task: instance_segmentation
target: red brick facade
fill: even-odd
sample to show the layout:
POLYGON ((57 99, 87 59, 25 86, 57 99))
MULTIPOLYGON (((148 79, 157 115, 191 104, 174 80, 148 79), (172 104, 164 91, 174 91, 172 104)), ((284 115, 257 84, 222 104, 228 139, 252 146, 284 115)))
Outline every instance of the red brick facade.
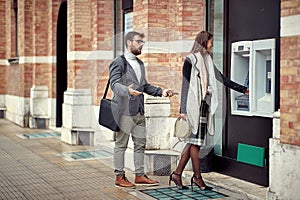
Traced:
MULTIPOLYGON (((280 119, 281 131, 280 142, 300 146, 300 77, 300 35, 294 34, 296 35, 291 34, 291 35, 281 37, 280 46, 281 44, 280 57, 280 64, 281 68, 280 73, 280 111, 281 115, 280 119)), ((293 16, 300 15, 300 0, 290 0, 288 1, 281 1, 281 17, 288 17, 293 16)))
MULTIPOLYGON (((5 15, 2 19, 1 26, 6 28, 0 33, 4 35, 1 38, 1 47, 5 49, 1 55, 0 59, 5 60, 18 56, 19 58, 19 64, 12 64, 3 67, 6 69, 6 74, 1 70, 0 76, 4 76, 6 81, 0 83, 7 85, 2 87, 1 88, 1 93, 23 97, 30 97, 30 88, 34 85, 46 85, 50 88, 53 88, 52 78, 56 79, 52 75, 54 69, 53 64, 45 63, 32 62, 32 56, 41 56, 46 57, 55 55, 55 42, 56 28, 56 24, 59 1, 52 1, 51 3, 44 1, 18 1, 18 47, 18 52, 16 52, 16 46, 15 33, 16 29, 15 23, 16 17, 15 15, 13 1, 4 0, 0 2, 1 8, 1 14, 5 15), (31 61, 27 61, 29 56, 31 61)), ((48 96, 52 97, 56 94, 51 92, 48 96)))
MULTIPOLYGON (((31 88, 35 85, 48 87, 50 98, 56 98, 56 63, 39 62, 35 57, 51 58, 56 56, 56 41, 58 12, 62 1, 18 1, 18 50, 16 54, 15 25, 15 17, 13 1, 1 0, 0 5, 1 12, 7 16, 1 19, 1 27, 8 27, 2 33, 0 59, 5 60, 19 55, 19 64, 0 65, 2 69, 0 75, 2 79, 0 93, 29 98, 31 88)), ((178 2, 174 0, 170 1, 151 1, 146 4, 140 0, 136 0, 134 4, 134 29, 145 33, 147 41, 158 42, 166 42, 185 39, 193 39, 196 33, 204 27, 205 6, 204 1, 198 1, 192 2, 185 0, 178 2)), ((113 51, 113 43, 106 40, 112 39, 114 31, 113 21, 114 11, 114 1, 100 1, 92 0, 79 2, 75 1, 67 1, 68 7, 68 53, 99 51, 113 51)), ((103 90, 108 76, 108 59, 102 59, 90 60, 76 57, 68 60, 68 88, 81 89, 91 89, 93 96, 93 104, 98 105, 103 90)), ((142 56, 147 68, 148 82, 164 87, 170 87, 177 91, 180 91, 181 67, 185 55, 180 52, 175 53, 167 52, 163 53, 146 54, 142 56)), ((175 96, 172 100, 172 115, 178 114, 179 99, 175 96)), ((119 1, 118 10, 121 14, 121 1, 119 1)), ((118 26, 123 25, 119 21, 118 26)))
MULTIPOLYGON (((7 48, 5 44, 7 42, 11 43, 10 39, 8 42, 6 39, 6 31, 2 31, 8 29, 9 27, 5 24, 7 24, 7 20, 6 17, 1 17, 0 22, 0 26, 3 27, 1 32, 0 30, 0 59, 5 59, 6 57, 7 52, 11 49, 9 48, 7 48)), ((6 94, 6 87, 7 83, 6 71, 7 69, 4 61, 3 60, 0 64, 0 94, 6 94)), ((5 14, 6 12, 7 5, 5 0, 0 0, 0 13, 5 14)))
MULTIPOLYGON (((193 40, 199 31, 203 30, 205 23, 205 5, 204 1, 193 1, 183 0, 178 2, 174 0, 166 1, 162 1, 156 0, 150 1, 146 4, 141 0, 135 0, 133 11, 134 15, 134 29, 142 31, 146 34, 146 41, 165 42, 170 42, 181 40, 193 40)), ((148 81, 156 85, 158 85, 164 88, 171 88, 176 92, 180 92, 181 86, 181 69, 186 53, 183 49, 182 52, 151 53, 142 55, 141 57, 144 61, 146 66, 148 81)), ((171 116, 176 117, 179 112, 179 108, 180 96, 171 97, 171 116)))
MULTIPOLYGON (((56 64, 53 60, 56 55, 56 37, 58 13, 62 0, 18 1, 18 52, 16 52, 16 34, 14 5, 12 0, 0 0, 0 12, 2 16, 0 20, 1 31, 0 36, 0 95, 10 95, 19 97, 30 98, 30 89, 34 86, 48 86, 49 98, 56 98, 56 64), (8 64, 7 60, 16 56, 17 54, 19 58, 19 63, 12 63, 8 64), (47 59, 51 61, 40 61, 47 59)), ((114 1, 98 0, 88 0, 84 1, 74 0, 68 0, 68 40, 67 48, 68 54, 68 88, 81 89, 91 89, 94 105, 98 105, 108 78, 108 66, 111 59, 104 58, 88 59, 85 56, 70 58, 69 54, 77 55, 78 52, 106 51, 113 52, 114 47, 112 42, 114 31, 114 1)), ((145 33, 147 42, 167 42, 187 40, 193 40, 197 32, 204 29, 205 21, 205 0, 173 0, 165 1, 153 0, 149 1, 135 0, 133 5, 134 23, 134 29, 145 33)), ((300 81, 299 77, 300 73, 300 35, 282 36, 280 56, 281 62, 280 93, 281 125, 281 142, 291 144, 300 145, 300 81)), ((181 68, 186 51, 171 52, 166 49, 166 52, 152 53, 146 53, 141 56, 145 63, 149 82, 159 86, 173 88, 176 92, 180 92, 181 82, 181 68)), ((296 16, 300 14, 300 0, 281 0, 281 17, 296 16)), ((173 117, 177 115, 180 101, 179 96, 175 96, 171 101, 173 117)), ((121 34, 122 21, 121 0, 118 0, 118 33, 121 34)))
POLYGON ((281 17, 295 15, 299 15, 300 13, 300 1, 298 0, 281 0, 281 17))

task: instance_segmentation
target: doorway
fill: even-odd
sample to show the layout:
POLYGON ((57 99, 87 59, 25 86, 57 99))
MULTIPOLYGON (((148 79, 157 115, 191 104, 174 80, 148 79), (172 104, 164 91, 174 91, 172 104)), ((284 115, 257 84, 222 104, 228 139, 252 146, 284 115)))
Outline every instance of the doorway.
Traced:
POLYGON ((56 127, 61 127, 62 125, 62 108, 64 93, 67 89, 67 2, 63 1, 60 6, 59 11, 57 25, 57 33, 56 40, 57 38, 56 49, 57 52, 56 57, 56 127))

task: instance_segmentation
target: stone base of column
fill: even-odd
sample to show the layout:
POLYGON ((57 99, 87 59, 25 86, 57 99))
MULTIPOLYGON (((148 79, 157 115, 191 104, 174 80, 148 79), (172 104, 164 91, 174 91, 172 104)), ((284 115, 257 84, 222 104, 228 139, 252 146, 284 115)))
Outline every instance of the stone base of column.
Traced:
POLYGON ((0 95, 0 118, 5 118, 5 112, 6 108, 5 103, 5 95, 0 95))
POLYGON ((29 126, 30 128, 43 129, 48 129, 49 127, 49 118, 47 117, 34 117, 30 116, 29 119, 29 126))
POLYGON ((61 141, 72 145, 78 145, 93 146, 94 144, 94 133, 95 133, 93 129, 71 129, 64 127, 62 127, 61 132, 61 141))
POLYGON ((170 113, 170 102, 169 98, 153 97, 149 96, 145 96, 145 105, 146 127, 146 149, 148 149, 155 150, 170 149, 170 117, 169 119, 170 113))
POLYGON ((5 118, 5 110, 7 109, 3 108, 0 108, 0 118, 5 118))
POLYGON ((35 128, 48 129, 49 127, 49 121, 48 102, 48 87, 46 86, 33 86, 30 91, 30 107, 29 126, 31 128, 35 128))
POLYGON ((156 150, 150 151, 152 150, 146 150, 145 155, 145 172, 148 174, 159 176, 167 176, 171 174, 176 168, 180 157, 180 153, 170 150, 156 150))
POLYGON ((61 138, 62 142, 73 145, 94 145, 94 129, 91 128, 91 117, 94 113, 91 113, 92 102, 92 98, 91 91, 87 89, 69 89, 64 93, 63 114, 63 125, 61 131, 61 138))
POLYGON ((273 138, 269 138, 269 187, 266 196, 266 200, 285 199, 295 199, 299 198, 300 173, 299 169, 300 155, 300 147, 296 145, 286 144, 280 142, 280 111, 274 113, 273 124, 273 138))
POLYGON ((29 111, 29 98, 26 98, 17 96, 9 95, 5 95, 5 106, 6 110, 4 111, 5 113, 5 118, 17 124, 22 127, 28 127, 29 125, 29 111))

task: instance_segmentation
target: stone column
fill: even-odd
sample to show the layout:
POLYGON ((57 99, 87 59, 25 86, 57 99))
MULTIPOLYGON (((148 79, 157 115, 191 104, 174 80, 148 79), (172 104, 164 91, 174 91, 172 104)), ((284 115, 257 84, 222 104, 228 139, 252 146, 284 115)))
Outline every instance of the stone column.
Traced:
POLYGON ((270 200, 279 199, 297 199, 299 195, 299 187, 300 183, 299 176, 299 167, 298 163, 300 162, 300 147, 298 146, 287 144, 280 142, 281 135, 280 134, 281 127, 280 126, 280 111, 274 113, 273 124, 273 136, 269 142, 269 178, 269 187, 267 192, 266 199, 270 200))
POLYGON ((145 105, 146 127, 146 139, 147 137, 146 149, 150 150, 165 149, 169 149, 170 143, 170 125, 169 120, 171 107, 170 109, 170 99, 168 98, 157 97, 145 96, 145 105))
POLYGON ((29 123, 29 127, 32 128, 42 128, 44 129, 49 127, 49 121, 48 102, 48 87, 46 86, 33 86, 30 91, 30 108, 29 123))
POLYGON ((5 105, 5 95, 0 95, 0 118, 4 118, 5 110, 6 110, 5 105))
POLYGON ((64 93, 63 114, 63 124, 61 132, 61 140, 66 143, 73 145, 94 145, 94 131, 91 127, 91 115, 92 95, 90 90, 86 89, 69 89, 64 93))

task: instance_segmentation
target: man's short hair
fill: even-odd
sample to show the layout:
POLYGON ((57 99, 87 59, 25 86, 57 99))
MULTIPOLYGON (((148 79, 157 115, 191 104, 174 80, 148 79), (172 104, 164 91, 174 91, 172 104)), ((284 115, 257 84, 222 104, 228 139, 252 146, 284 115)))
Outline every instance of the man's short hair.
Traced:
POLYGON ((140 33, 135 31, 130 31, 132 32, 128 32, 125 37, 125 44, 127 49, 127 42, 128 40, 132 41, 135 35, 136 36, 137 35, 141 37, 142 38, 144 38, 145 37, 144 33, 140 33))

